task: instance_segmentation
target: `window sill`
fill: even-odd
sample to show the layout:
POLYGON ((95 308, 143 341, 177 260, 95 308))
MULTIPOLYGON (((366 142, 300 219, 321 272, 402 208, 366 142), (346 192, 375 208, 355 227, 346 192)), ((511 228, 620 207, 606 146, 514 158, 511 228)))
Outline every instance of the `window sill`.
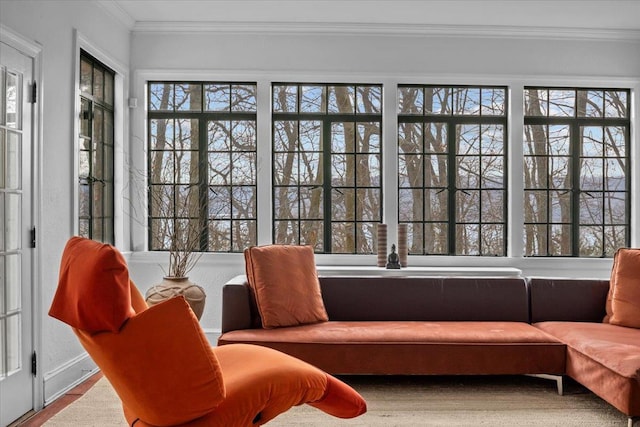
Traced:
POLYGON ((317 266, 318 276, 392 276, 402 277, 425 276, 456 276, 519 277, 523 274, 521 269, 509 267, 462 267, 440 266, 419 267, 413 266, 400 269, 387 269, 382 267, 366 266, 329 266, 324 265, 317 266))

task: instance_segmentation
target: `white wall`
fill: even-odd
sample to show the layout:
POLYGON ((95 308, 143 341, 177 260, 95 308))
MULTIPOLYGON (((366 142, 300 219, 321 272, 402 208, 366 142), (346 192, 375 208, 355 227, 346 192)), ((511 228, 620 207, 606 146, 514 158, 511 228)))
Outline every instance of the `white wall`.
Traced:
MULTIPOLYGON (((112 18, 93 2, 77 1, 62 1, 2 0, 0 4, 0 23, 29 40, 39 43, 42 47, 41 117, 42 125, 41 145, 42 167, 42 187, 40 191, 40 210, 41 222, 38 232, 41 283, 36 284, 36 298, 40 298, 42 311, 36 315, 41 335, 39 363, 41 378, 44 383, 44 401, 48 402, 71 384, 87 374, 86 370, 94 367, 93 363, 86 359, 84 351, 68 326, 46 315, 56 287, 61 252, 67 240, 73 234, 73 189, 76 184, 73 179, 75 167, 73 163, 74 139, 73 131, 74 111, 74 83, 75 69, 74 30, 81 32, 87 40, 128 68, 130 49, 130 33, 121 23, 112 18)), ((124 104, 115 107, 125 109, 124 104)))
MULTIPOLYGON (((522 88, 526 85, 568 85, 629 87, 635 90, 634 104, 637 104, 640 78, 640 40, 628 41, 557 38, 534 39, 523 37, 450 37, 429 35, 319 34, 277 34, 272 32, 260 34, 185 31, 164 33, 143 31, 133 33, 131 94, 139 99, 139 107, 132 112, 132 158, 135 165, 145 160, 144 85, 148 79, 239 80, 258 81, 258 157, 259 170, 270 161, 268 148, 261 153, 261 147, 269 144, 268 112, 260 114, 261 94, 268 99, 270 81, 354 82, 459 84, 507 84, 519 98, 512 100, 512 112, 522 114, 522 88)), ((409 260, 412 265, 515 267, 532 276, 588 277, 609 278, 611 259, 534 259, 517 256, 504 258, 468 257, 413 257, 409 260)), ((193 280, 207 289, 208 297, 202 324, 213 340, 220 327, 220 289, 228 278, 244 272, 242 254, 207 254, 191 275, 193 280)), ((143 291, 163 275, 158 264, 164 262, 162 255, 137 253, 129 260, 132 273, 143 291)), ((341 256, 317 255, 317 264, 375 265, 375 256, 341 256)), ((510 141, 514 147, 521 146, 522 124, 511 123, 510 141)), ((134 227, 132 248, 144 248, 145 230, 134 227)), ((397 124, 386 115, 384 137, 393 141, 397 124)), ((638 197, 632 209, 635 232, 632 243, 640 243, 638 225, 638 197)), ((385 176, 385 197, 394 197, 395 176, 385 176)), ((512 230, 522 230, 522 212, 510 212, 512 230)), ((510 172, 511 183, 521 180, 521 163, 515 163, 510 172)), ((269 243, 269 230, 259 229, 259 244, 269 243)), ((640 141, 636 115, 634 119, 634 141, 640 141)), ((258 186, 270 177, 259 172, 258 186)), ((515 247, 521 238, 517 232, 510 242, 515 247)), ((270 206, 259 205, 258 211, 271 212, 270 206)), ((385 165, 384 170, 390 175, 394 165, 385 165)), ((632 155, 637 166, 639 152, 635 150, 632 155)), ((392 219, 395 213, 386 211, 385 216, 392 219)), ((634 175, 634 188, 638 188, 638 177, 634 175)))

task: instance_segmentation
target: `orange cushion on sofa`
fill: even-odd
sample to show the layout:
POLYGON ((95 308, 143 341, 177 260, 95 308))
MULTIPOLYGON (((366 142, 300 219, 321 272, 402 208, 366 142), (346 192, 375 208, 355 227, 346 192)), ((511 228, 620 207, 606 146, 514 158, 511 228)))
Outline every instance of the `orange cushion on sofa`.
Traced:
POLYGON ((110 245, 79 237, 73 237, 67 242, 61 262, 58 287, 48 314, 75 328, 92 333, 103 331, 118 331, 124 322, 135 314, 131 300, 130 280, 125 260, 117 249, 110 245))
POLYGON ((313 249, 309 246, 279 245, 269 245, 249 248, 244 251, 247 279, 255 297, 263 328, 271 328, 321 322, 328 320, 322 297, 315 264, 313 249))
POLYGON ((609 284, 609 289, 606 301, 605 310, 606 313, 602 323, 610 323, 610 319, 612 315, 612 301, 613 291, 615 283, 617 270, 617 263, 619 252, 619 250, 614 254, 612 268, 609 284))
POLYGON ((640 328, 640 249, 633 249, 621 248, 616 253, 614 265, 615 271, 612 277, 613 282, 611 285, 611 315, 608 323, 635 328, 640 328))

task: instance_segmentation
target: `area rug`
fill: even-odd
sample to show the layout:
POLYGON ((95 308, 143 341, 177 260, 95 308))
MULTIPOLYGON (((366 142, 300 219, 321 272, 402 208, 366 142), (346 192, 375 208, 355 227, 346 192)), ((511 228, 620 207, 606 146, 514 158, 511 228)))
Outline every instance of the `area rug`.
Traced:
MULTIPOLYGON (((555 382, 526 376, 423 376, 409 377, 387 376, 349 376, 341 378, 358 390, 367 400, 368 412, 359 418, 348 420, 336 419, 306 405, 294 408, 267 424, 274 427, 303 426, 357 426, 361 427, 426 426, 489 426, 547 427, 554 426, 570 427, 587 426, 600 427, 626 426, 627 417, 583 387, 570 380, 565 381, 565 396, 559 396, 556 391, 555 382)), ((102 378, 82 397, 46 422, 45 426, 126 426, 119 401, 106 379, 102 378)))

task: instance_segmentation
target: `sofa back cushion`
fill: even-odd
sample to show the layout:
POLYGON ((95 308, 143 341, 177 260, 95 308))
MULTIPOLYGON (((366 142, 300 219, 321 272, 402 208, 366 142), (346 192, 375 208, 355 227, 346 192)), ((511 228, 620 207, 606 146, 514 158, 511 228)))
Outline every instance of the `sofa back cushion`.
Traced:
POLYGON ((531 298, 531 322, 558 321, 600 322, 605 312, 605 302, 609 288, 609 281, 597 279, 574 279, 552 278, 530 278, 529 283, 531 298))
POLYGON ((316 269, 314 253, 311 246, 279 245, 267 245, 250 247, 244 251, 247 278, 255 299, 262 322, 263 328, 273 328, 320 322, 328 320, 322 297, 316 269))
POLYGON ((355 321, 378 320, 415 321, 529 321, 529 301, 526 281, 522 278, 494 277, 332 277, 320 277, 323 300, 330 320, 355 321))

